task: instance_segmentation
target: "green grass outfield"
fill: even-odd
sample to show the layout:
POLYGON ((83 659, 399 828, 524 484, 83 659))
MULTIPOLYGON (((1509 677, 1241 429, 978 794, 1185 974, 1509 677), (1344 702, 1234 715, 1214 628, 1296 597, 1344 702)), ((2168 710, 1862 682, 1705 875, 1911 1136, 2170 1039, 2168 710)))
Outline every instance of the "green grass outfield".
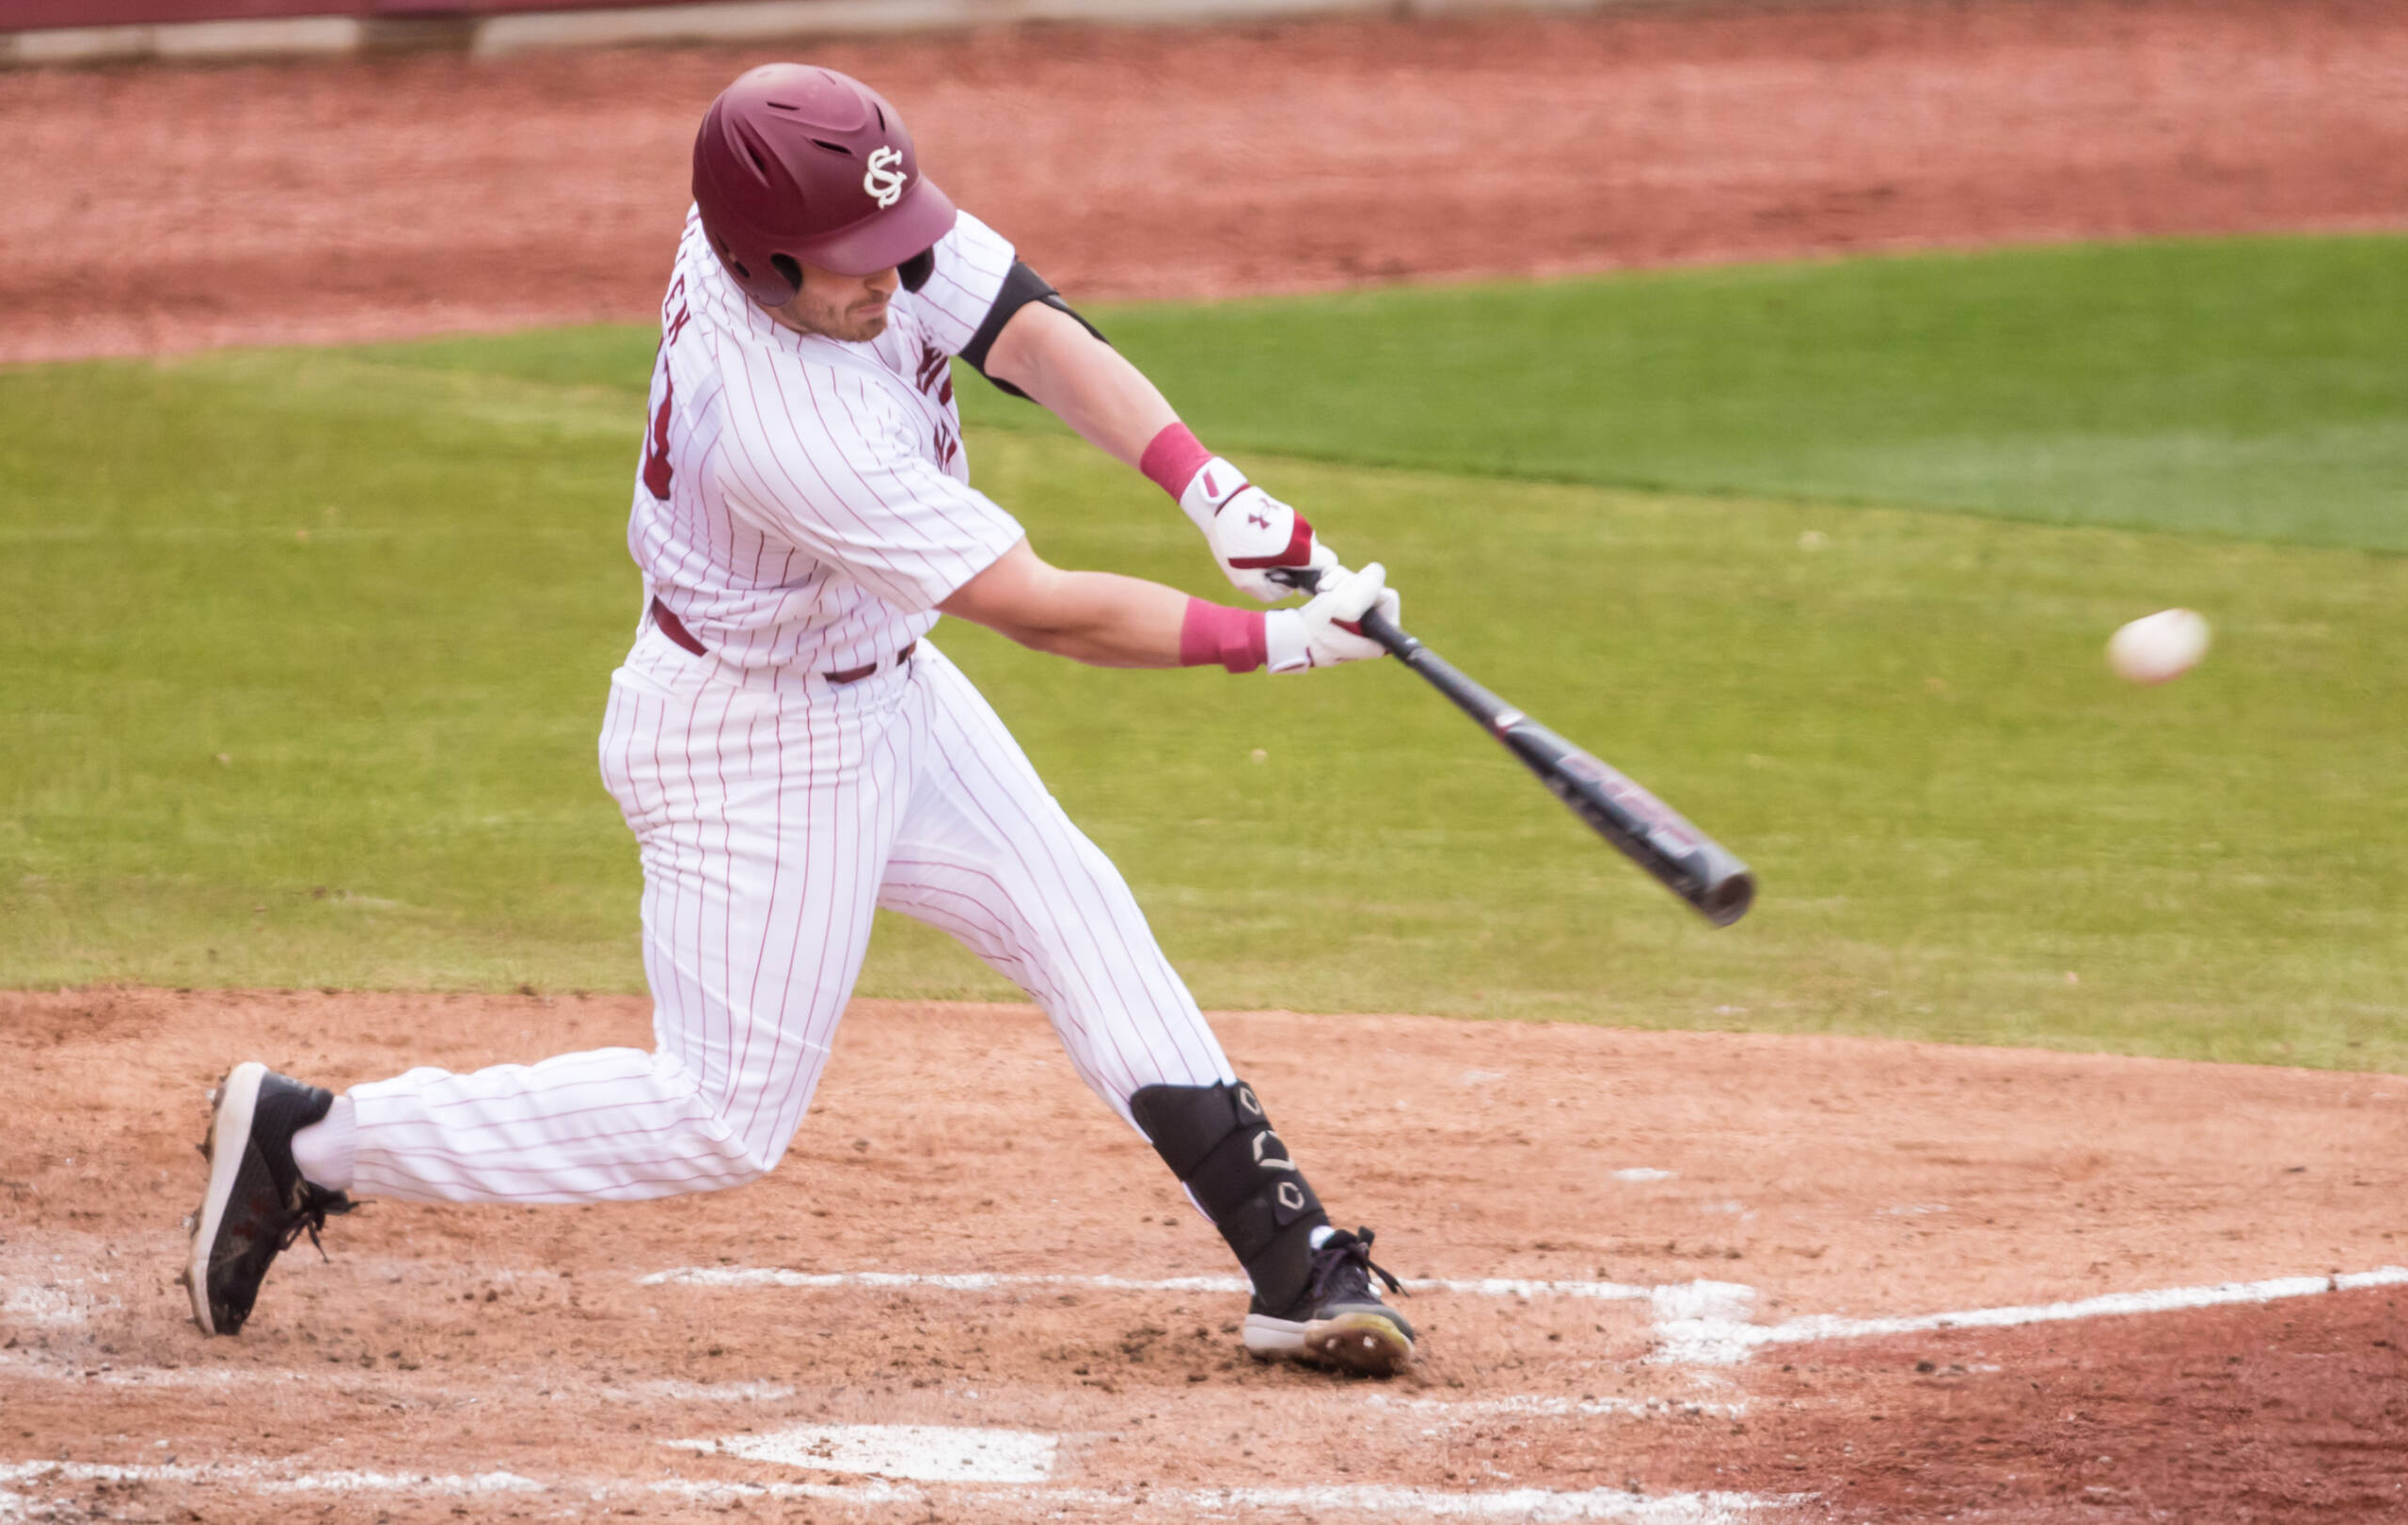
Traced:
MULTIPOLYGON (((1463 666, 1658 789, 1757 866, 1765 897, 1740 928, 1712 931, 1591 838, 1475 730, 1391 663, 1291 679, 1084 671, 950 623, 939 633, 1011 722, 1069 810, 1122 865, 1207 1005, 1566 1016, 1636 1025, 1846 1031, 2408 1070, 2408 241, 2347 239, 2155 245, 1767 267, 1106 313, 1113 336, 1164 379, 1203 434, 1310 512, 1343 550, 1388 561, 1412 626, 1463 666), (2208 611, 2219 646, 2199 674, 2156 691, 2115 684, 2098 656, 2115 624, 2171 603, 2208 611)), ((593 329, 349 350, 0 370, 0 986, 117 979, 214 985, 638 989, 634 851, 592 765, 606 679, 635 619, 636 580, 622 546, 649 335, 593 329)), ((1187 524, 1146 485, 971 381, 974 470, 1054 559, 1217 586, 1187 524)), ((890 923, 862 988, 881 994, 995 994, 1002 987, 939 937, 890 923)))

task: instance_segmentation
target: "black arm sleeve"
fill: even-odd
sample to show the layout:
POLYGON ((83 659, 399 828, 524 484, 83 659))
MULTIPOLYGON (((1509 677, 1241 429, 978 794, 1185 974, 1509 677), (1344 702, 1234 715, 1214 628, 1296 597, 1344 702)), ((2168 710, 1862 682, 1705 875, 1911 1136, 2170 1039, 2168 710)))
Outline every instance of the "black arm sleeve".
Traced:
POLYGON ((990 347, 1013 315, 1030 303, 1041 303, 1069 315, 1098 340, 1110 343, 1103 334, 1068 304, 1049 282, 1022 262, 1015 260, 991 310, 959 356, 1001 391, 1026 400, 1026 394, 1009 383, 989 373, 985 365, 990 347))

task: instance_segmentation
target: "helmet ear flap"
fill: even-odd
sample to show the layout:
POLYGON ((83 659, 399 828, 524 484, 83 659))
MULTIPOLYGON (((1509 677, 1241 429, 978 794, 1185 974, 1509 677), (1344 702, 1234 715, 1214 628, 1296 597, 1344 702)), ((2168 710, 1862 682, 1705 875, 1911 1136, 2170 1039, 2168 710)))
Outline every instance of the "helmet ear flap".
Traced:
POLYGON ((769 257, 771 265, 778 275, 791 286, 796 294, 800 294, 803 282, 802 272, 797 261, 784 253, 774 253, 769 257))

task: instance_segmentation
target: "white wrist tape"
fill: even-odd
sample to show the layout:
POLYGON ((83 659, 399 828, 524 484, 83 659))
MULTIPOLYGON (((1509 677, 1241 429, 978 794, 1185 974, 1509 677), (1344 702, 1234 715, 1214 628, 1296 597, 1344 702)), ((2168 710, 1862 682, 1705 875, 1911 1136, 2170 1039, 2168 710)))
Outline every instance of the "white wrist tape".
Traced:
POLYGON ((1289 673, 1307 670, 1311 664, 1309 651, 1310 635, 1302 609, 1273 610, 1264 615, 1265 670, 1272 673, 1289 673))

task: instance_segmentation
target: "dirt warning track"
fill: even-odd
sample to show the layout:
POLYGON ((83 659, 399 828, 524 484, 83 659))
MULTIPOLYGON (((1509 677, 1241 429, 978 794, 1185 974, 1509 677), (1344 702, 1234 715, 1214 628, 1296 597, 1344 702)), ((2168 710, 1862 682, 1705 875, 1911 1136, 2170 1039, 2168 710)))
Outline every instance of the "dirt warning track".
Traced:
POLYGON ((1640 1033, 1398 1017, 1223 1015, 1216 1025, 1342 1216, 1378 1228, 1380 1258, 1412 1281, 1427 1358, 1411 1378, 1377 1384, 1257 1365, 1236 1352, 1233 1266, 1145 1147, 1076 1083, 1038 1014, 1021 1008, 857 1003, 813 1114, 776 1174, 740 1192, 580 1210, 369 1206, 281 1261, 241 1339, 202 1341, 175 1285, 208 1081, 251 1055, 339 1086, 425 1060, 461 1067, 648 1038, 641 1000, 119 992, 0 996, 6 1104, 21 1122, 0 1201, 0 1506, 143 1518, 250 1518, 277 1499, 337 1520, 597 1514, 830 1518, 1238 1517, 1715 1520, 1864 1518, 2398 1518, 2408 1412, 2408 1256, 2395 1211, 2408 1182, 2408 1081, 2352 1075, 1844 1040, 1640 1033))
POLYGON ((1989 0, 1983 4, 1886 3, 1405 24, 1352 21, 1230 30, 1057 28, 842 43, 535 56, 472 64, 452 56, 195 69, 166 67, 0 72, 0 361, 253 342, 308 342, 650 315, 674 246, 695 121, 710 97, 743 67, 799 55, 871 79, 909 115, 931 175, 1074 297, 1211 296, 1415 279, 2033 240, 2408 225, 2408 9, 2384 0, 1989 0))

